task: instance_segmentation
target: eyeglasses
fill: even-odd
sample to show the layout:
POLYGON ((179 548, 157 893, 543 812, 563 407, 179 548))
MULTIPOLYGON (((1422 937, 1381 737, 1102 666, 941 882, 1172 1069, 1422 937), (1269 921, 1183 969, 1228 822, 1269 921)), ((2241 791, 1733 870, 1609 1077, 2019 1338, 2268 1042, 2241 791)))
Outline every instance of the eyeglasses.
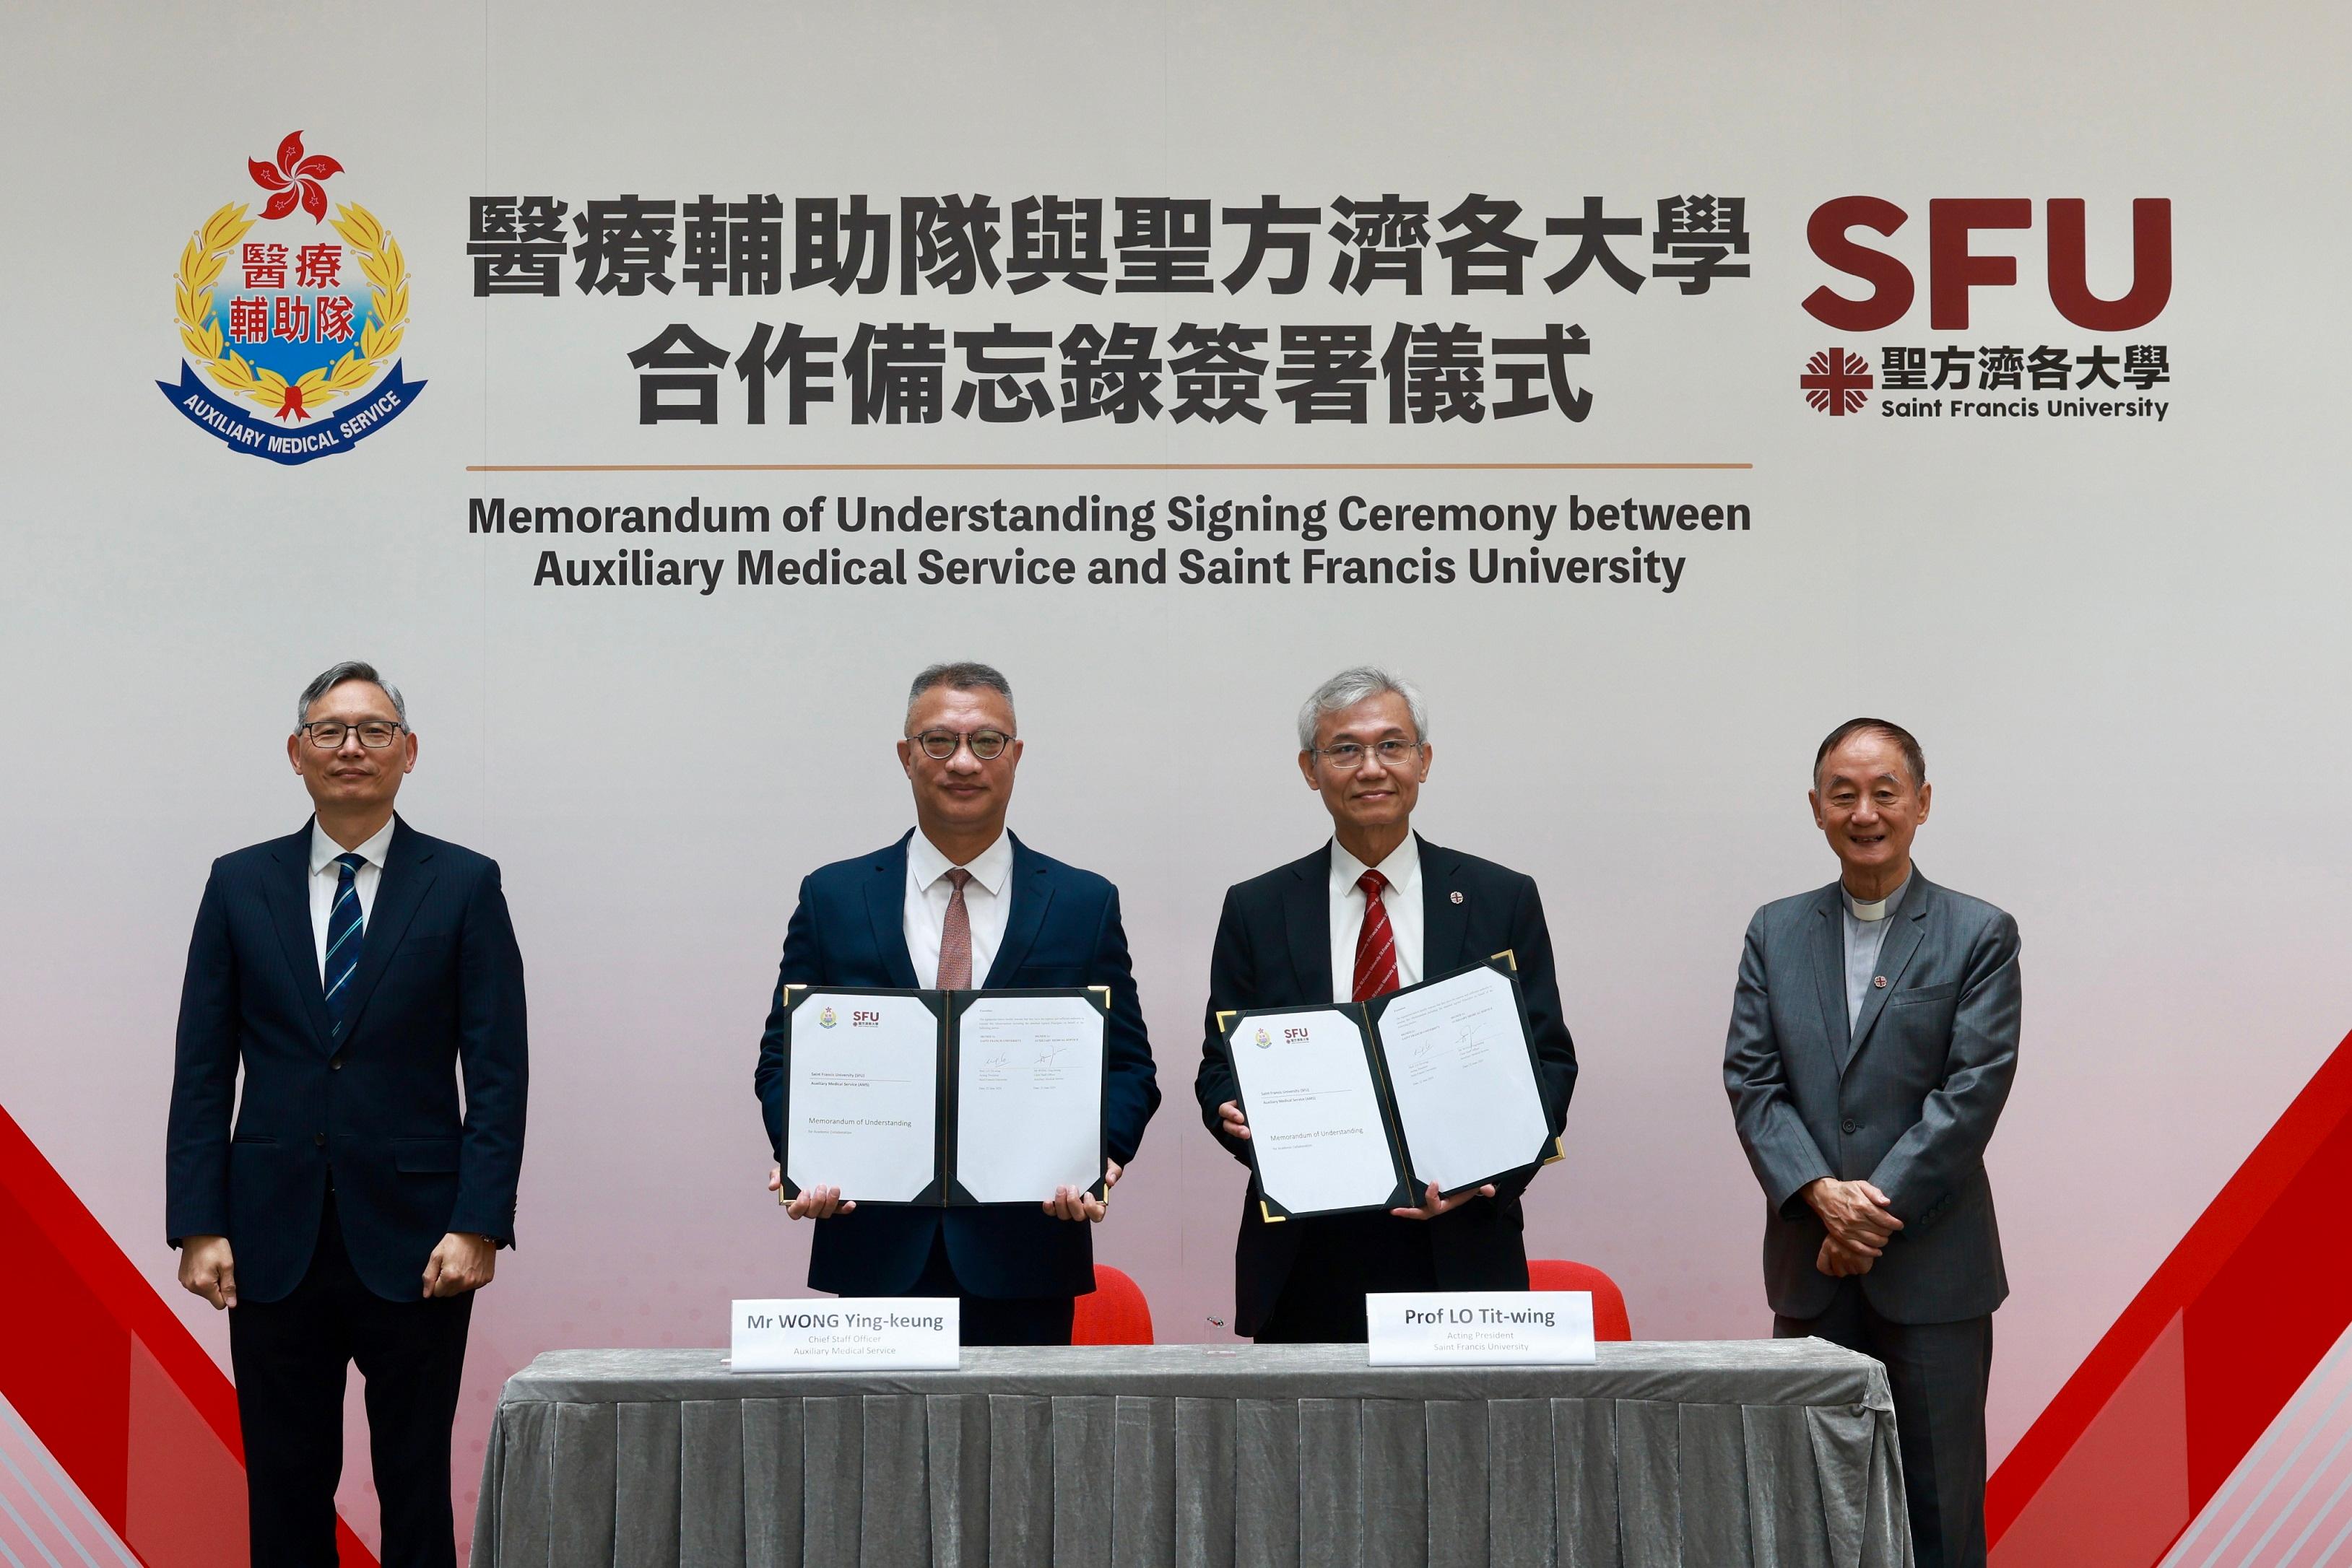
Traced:
POLYGON ((935 760, 949 761, 967 744, 975 758, 983 762, 994 760, 1002 755, 1014 737, 991 728, 967 733, 936 729, 904 737, 918 745, 926 756, 935 760))
POLYGON ((1383 767, 1399 767, 1422 749, 1420 743, 1388 738, 1370 747, 1358 743, 1347 742, 1318 749, 1317 754, 1328 761, 1337 771, 1352 771, 1360 768, 1368 755, 1376 755, 1383 767))
POLYGON ((364 721, 354 727, 341 721, 311 722, 300 727, 315 747, 331 750, 340 748, 348 736, 355 729, 362 747, 371 749, 383 749, 393 744, 404 727, 399 724, 382 721, 364 721))

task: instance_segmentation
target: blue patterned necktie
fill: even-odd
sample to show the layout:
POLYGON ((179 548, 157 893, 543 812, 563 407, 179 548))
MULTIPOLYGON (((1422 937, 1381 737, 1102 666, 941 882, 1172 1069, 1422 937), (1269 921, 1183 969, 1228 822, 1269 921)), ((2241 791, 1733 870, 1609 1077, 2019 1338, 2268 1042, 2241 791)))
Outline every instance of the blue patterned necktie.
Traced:
POLYGON ((328 921, 326 958, 323 967, 325 1004, 336 1035, 340 1035, 352 981, 361 956, 362 943, 362 915, 354 877, 365 858, 356 852, 338 855, 336 862, 341 868, 334 902, 328 921))

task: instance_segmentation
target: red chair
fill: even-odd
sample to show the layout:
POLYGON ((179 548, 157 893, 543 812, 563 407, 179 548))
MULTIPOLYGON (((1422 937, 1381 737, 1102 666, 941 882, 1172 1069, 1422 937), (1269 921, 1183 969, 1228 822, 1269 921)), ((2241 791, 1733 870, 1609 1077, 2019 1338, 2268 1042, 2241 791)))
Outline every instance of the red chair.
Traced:
POLYGON ((1605 1272, 1591 1266, 1565 1260, 1530 1260, 1528 1265, 1531 1290, 1542 1291, 1589 1291, 1592 1294, 1595 1339, 1603 1342, 1628 1342, 1633 1338, 1623 1292, 1605 1272))
POLYGON ((1096 1288, 1092 1293, 1076 1297, 1071 1343, 1078 1345, 1149 1344, 1155 1343, 1149 1301, 1132 1279, 1118 1269, 1097 1263, 1094 1269, 1096 1288))

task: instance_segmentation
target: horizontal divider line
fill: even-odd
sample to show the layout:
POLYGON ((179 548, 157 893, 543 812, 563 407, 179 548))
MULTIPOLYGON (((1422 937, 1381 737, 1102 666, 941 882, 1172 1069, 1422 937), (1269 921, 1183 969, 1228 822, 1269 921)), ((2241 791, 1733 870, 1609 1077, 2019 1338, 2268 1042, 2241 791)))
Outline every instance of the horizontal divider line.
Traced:
POLYGON ((1111 462, 1108 463, 909 463, 694 464, 499 464, 467 465, 468 473, 908 472, 1285 471, 1466 471, 1750 470, 1755 465, 1748 462, 1558 462, 1167 463, 1111 462))

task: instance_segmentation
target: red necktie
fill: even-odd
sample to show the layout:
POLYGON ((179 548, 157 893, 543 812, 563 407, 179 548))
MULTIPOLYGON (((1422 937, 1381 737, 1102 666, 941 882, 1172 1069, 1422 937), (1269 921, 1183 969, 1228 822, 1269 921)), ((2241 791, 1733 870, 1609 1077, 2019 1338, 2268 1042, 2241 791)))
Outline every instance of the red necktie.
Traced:
POLYGON ((936 988, 944 990, 969 989, 972 983, 972 947, 969 915, 964 890, 971 873, 964 868, 952 868, 946 873, 953 887, 943 922, 936 988))
POLYGON ((1357 883, 1366 894, 1365 913, 1358 941, 1353 980, 1353 1000, 1362 1001, 1400 988, 1400 983, 1393 932, 1381 895, 1388 883, 1380 872, 1367 870, 1357 883))

